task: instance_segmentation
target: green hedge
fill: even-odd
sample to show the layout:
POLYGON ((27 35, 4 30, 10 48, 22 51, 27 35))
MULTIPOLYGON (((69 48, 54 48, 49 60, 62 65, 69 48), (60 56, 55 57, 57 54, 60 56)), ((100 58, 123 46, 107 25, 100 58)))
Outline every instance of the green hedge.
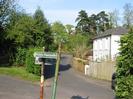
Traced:
POLYGON ((123 36, 120 41, 120 47, 121 45, 120 51, 120 55, 117 60, 117 68, 116 75, 117 73, 116 78, 116 95, 117 99, 133 99, 133 31, 130 31, 128 34, 123 36))
POLYGON ((42 51, 42 48, 31 48, 27 51, 26 58, 26 70, 31 73, 38 75, 40 75, 41 67, 42 66, 38 65, 35 64, 35 60, 34 55, 33 57, 34 52, 38 51, 42 51))
POLYGON ((25 64, 26 57, 26 53, 27 49, 25 48, 23 48, 19 47, 18 49, 17 47, 17 52, 15 56, 15 65, 18 66, 24 66, 25 64))

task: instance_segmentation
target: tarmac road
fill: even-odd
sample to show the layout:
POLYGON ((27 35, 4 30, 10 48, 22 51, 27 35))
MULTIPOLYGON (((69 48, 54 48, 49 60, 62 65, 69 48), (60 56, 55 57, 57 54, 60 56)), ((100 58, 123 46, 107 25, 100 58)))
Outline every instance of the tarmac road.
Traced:
MULTIPOLYGON (((70 55, 64 55, 62 58, 61 63, 59 77, 57 89, 57 94, 56 99, 114 99, 113 91, 111 90, 110 86, 110 82, 103 81, 99 80, 96 80, 86 77, 83 75, 77 72, 70 67, 70 65, 72 58, 70 55)), ((1 74, 0 79, 0 99, 39 99, 39 84, 33 84, 29 82, 7 76, 2 76, 1 74)), ((50 78, 47 79, 45 83, 44 94, 45 95, 44 99, 51 99, 51 95, 53 78, 51 75, 50 78)))

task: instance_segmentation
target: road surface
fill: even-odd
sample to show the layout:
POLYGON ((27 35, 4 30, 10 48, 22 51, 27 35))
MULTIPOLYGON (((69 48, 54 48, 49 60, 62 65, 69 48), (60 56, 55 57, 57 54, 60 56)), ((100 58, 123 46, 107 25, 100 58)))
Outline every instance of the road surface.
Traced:
MULTIPOLYGON (((61 64, 59 76, 56 99, 114 99, 113 91, 110 88, 110 82, 109 82, 98 80, 91 79, 82 75, 77 72, 70 67, 71 57, 68 55, 64 55, 61 61, 61 64)), ((37 84, 33 84, 29 82, 7 76, 2 76, 1 74, 0 79, 0 99, 39 99, 39 85, 37 84)), ((45 97, 44 99, 51 99, 51 95, 53 78, 52 75, 48 77, 45 83, 44 93, 45 97)), ((52 70, 51 73, 53 73, 52 70)))

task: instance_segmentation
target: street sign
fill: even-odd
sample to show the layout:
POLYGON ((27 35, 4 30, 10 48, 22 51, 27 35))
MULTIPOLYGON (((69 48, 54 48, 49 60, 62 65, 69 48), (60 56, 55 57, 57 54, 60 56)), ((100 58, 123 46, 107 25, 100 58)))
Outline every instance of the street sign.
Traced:
POLYGON ((34 52, 33 56, 35 57, 35 64, 40 64, 41 66, 41 74, 40 87, 40 99, 43 99, 44 89, 44 68, 46 61, 46 59, 57 59, 57 53, 49 52, 34 52))
POLYGON ((51 52, 34 52, 34 57, 43 58, 56 59, 57 59, 57 53, 51 52))
POLYGON ((37 64, 41 65, 42 63, 39 58, 40 57, 35 57, 35 64, 37 64))

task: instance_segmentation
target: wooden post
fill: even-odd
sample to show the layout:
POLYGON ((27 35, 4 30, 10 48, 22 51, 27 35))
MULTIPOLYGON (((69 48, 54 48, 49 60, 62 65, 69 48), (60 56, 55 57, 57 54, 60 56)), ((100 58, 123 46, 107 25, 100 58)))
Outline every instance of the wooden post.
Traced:
POLYGON ((60 63, 61 49, 61 44, 60 42, 59 47, 57 56, 56 67, 55 74, 53 86, 52 93, 52 99, 56 99, 56 95, 57 85, 58 78, 59 68, 60 63))
POLYGON ((44 90, 44 66, 45 62, 44 64, 45 60, 43 63, 43 59, 42 61, 41 68, 41 72, 40 85, 40 99, 45 99, 43 98, 44 90))

